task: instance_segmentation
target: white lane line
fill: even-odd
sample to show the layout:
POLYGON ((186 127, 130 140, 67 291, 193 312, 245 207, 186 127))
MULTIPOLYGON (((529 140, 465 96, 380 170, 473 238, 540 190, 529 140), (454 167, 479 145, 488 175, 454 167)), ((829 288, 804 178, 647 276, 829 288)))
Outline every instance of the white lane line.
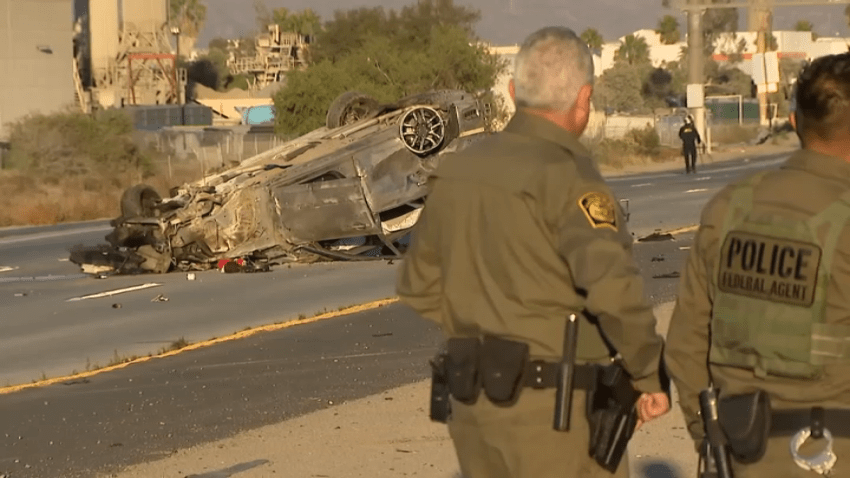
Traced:
POLYGON ((78 297, 73 298, 66 300, 66 302, 79 301, 88 299, 97 298, 107 297, 119 294, 161 286, 163 284, 157 283, 147 283, 145 284, 119 289, 78 297))
POLYGON ((643 183, 639 184, 631 185, 631 187, 641 187, 650 186, 654 184, 652 183, 643 183))
POLYGON ((703 176, 705 177, 700 177, 693 179, 696 181, 701 181, 710 180, 711 178, 711 176, 703 176))
POLYGON ((102 226, 100 227, 96 227, 76 229, 62 231, 43 233, 37 233, 32 235, 12 236, 13 237, 0 238, 0 245, 12 244, 51 238, 91 233, 110 231, 114 228, 110 226, 102 226))
POLYGON ((693 189, 685 191, 685 193, 689 193, 704 192, 709 190, 707 189, 693 189))
POLYGON ((6 272, 16 270, 20 267, 1 266, 0 267, 0 272, 6 272))

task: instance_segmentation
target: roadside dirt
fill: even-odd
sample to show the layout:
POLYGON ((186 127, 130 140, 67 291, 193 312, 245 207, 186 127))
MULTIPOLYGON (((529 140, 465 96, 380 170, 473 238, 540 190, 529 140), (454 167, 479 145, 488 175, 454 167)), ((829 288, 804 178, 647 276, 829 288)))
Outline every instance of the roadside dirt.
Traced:
MULTIPOLYGON (((323 410, 237 435, 228 439, 178 451, 167 458, 135 466, 118 473, 105 475, 118 478, 149 478, 183 476, 187 478, 222 478, 237 474, 239 478, 298 477, 379 477, 416 476, 440 478, 460 478, 456 456, 445 426, 431 422, 427 416, 429 382, 422 381, 347 403, 337 404, 323 410)), ((630 476, 642 478, 682 478, 695 475, 697 463, 692 441, 685 430, 684 420, 674 394, 671 412, 639 430, 629 446, 630 476)), ((655 307, 659 333, 666 334, 673 307, 672 302, 655 307)))
MULTIPOLYGON (((757 156, 792 152, 800 147, 799 141, 793 134, 783 139, 769 140, 763 145, 750 145, 744 144, 716 146, 711 154, 699 155, 697 162, 697 170, 703 165, 757 156)), ((680 157, 673 161, 645 163, 628 165, 622 168, 614 168, 604 165, 600 165, 600 170, 603 176, 612 177, 642 173, 684 169, 684 160, 680 157)))

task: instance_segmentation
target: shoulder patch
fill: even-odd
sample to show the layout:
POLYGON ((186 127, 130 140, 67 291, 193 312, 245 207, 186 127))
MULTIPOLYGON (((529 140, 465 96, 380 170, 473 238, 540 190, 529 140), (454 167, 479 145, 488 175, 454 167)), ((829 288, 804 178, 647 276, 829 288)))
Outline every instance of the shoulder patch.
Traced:
POLYGON ((593 228, 598 228, 606 227, 616 231, 618 229, 615 203, 609 195, 597 192, 591 192, 585 194, 579 198, 578 205, 593 228))

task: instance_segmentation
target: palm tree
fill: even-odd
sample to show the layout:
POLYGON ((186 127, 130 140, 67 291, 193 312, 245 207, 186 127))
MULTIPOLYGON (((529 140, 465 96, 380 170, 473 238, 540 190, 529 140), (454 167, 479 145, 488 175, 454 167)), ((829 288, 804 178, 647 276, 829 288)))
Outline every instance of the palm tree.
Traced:
POLYGON ((624 61, 631 65, 649 62, 650 58, 648 45, 644 38, 633 35, 628 35, 621 41, 621 45, 615 54, 615 60, 620 61, 624 61))
POLYGON ((592 28, 588 28, 581 33, 580 37, 588 46, 592 50, 597 51, 601 50, 601 48, 604 42, 602 35, 596 29, 592 28))
POLYGON ((678 20, 673 15, 665 15, 659 22, 658 27, 655 31, 660 35, 662 43, 669 45, 677 43, 681 37, 678 20))

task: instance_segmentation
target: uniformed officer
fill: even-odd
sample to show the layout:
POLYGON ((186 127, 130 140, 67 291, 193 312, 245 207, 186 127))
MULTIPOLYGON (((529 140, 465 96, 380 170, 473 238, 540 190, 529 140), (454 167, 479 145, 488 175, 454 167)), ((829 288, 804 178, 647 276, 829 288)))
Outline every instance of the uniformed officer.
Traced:
POLYGON ((702 140, 692 120, 691 116, 686 116, 684 125, 679 129, 679 136, 682 141, 682 152, 684 157, 686 168, 686 174, 691 173, 696 173, 697 144, 701 144, 702 140))
POLYGON ((795 112, 790 116, 803 146, 778 169, 752 175, 723 189, 705 207, 682 279, 677 302, 669 330, 665 359, 677 388, 691 435, 700 443, 704 429, 698 413, 698 392, 710 385, 719 391, 720 425, 732 444, 734 477, 813 477, 830 470, 835 477, 850 476, 850 227, 850 53, 818 58, 801 73, 797 84, 795 112))
MULTIPOLYGON (((508 372, 491 374, 499 379, 521 366, 507 356, 527 346, 528 360, 541 360, 550 365, 561 360, 567 316, 581 313, 577 355, 579 363, 611 364, 610 356, 618 351, 636 389, 643 393, 637 403, 640 419, 645 422, 665 413, 670 406, 658 373, 662 343, 650 305, 644 300, 642 280, 632 259, 631 239, 616 201, 579 138, 588 123, 593 76, 592 57, 586 45, 568 28, 548 27, 529 36, 518 53, 510 92, 518 110, 503 132, 488 137, 443 161, 430 180, 431 190, 398 279, 397 290, 402 301, 424 317, 440 324, 447 338, 493 336, 515 345, 490 358, 508 372)), ((520 381, 519 390, 505 402, 494 402, 485 382, 483 392, 473 387, 473 373, 469 381, 472 399, 461 403, 452 389, 450 428, 464 478, 628 476, 628 464, 622 461, 614 476, 588 456, 589 426, 585 414, 585 390, 575 390, 570 432, 553 430, 555 388, 523 386, 521 376, 509 382, 520 381)))

